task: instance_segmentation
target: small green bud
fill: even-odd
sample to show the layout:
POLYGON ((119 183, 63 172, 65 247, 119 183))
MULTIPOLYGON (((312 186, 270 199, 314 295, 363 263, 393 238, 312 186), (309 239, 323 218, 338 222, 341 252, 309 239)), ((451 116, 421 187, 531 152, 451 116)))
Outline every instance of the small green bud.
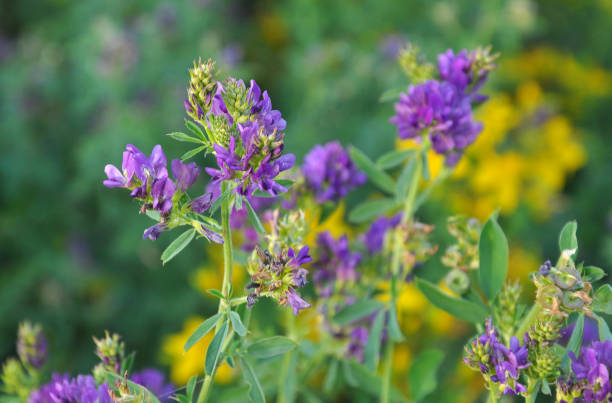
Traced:
POLYGON ((118 334, 114 334, 111 336, 107 330, 105 333, 105 337, 100 339, 93 338, 94 342, 96 345, 96 354, 100 359, 104 365, 105 369, 115 373, 119 373, 125 354, 125 347, 118 334))
POLYGON ((415 45, 409 43, 405 48, 401 50, 398 59, 400 65, 413 84, 419 84, 433 78, 434 66, 430 63, 426 62, 420 53, 420 49, 415 45))

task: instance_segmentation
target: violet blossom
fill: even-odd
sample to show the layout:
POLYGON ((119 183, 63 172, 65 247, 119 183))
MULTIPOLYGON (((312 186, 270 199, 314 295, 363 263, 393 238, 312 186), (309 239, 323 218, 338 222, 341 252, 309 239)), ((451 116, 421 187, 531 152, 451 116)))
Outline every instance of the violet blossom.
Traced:
POLYGON ((580 356, 578 358, 571 350, 568 353, 572 361, 571 365, 572 373, 577 380, 582 380, 586 383, 583 387, 583 397, 586 402, 608 402, 612 397, 612 390, 611 386, 610 373, 612 369, 612 340, 606 340, 602 342, 593 342, 591 347, 582 347, 580 356))
POLYGON ((356 269, 361 260, 361 254, 351 252, 347 235, 341 236, 336 241, 329 232, 319 233, 317 240, 317 245, 318 259, 313 263, 314 275, 314 280, 320 295, 326 297, 330 296, 337 282, 341 284, 355 281, 359 278, 356 269))
POLYGON ((71 378, 67 375, 53 374, 52 381, 31 393, 28 403, 112 403, 109 393, 107 382, 97 387, 92 375, 79 375, 75 378, 71 378))

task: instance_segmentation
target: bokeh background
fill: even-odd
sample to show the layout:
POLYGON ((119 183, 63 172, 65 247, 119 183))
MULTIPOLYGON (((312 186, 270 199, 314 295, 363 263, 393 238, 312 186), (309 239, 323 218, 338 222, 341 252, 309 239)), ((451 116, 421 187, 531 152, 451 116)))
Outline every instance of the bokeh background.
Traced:
MULTIPOLYGON (((105 163, 119 164, 124 145, 129 142, 147 151, 160 142, 168 155, 181 155, 185 148, 163 135, 183 128, 183 102, 190 63, 199 56, 215 58, 222 76, 253 77, 268 92, 288 123, 286 147, 300 158, 314 145, 335 139, 361 148, 374 158, 396 145, 396 129, 387 121, 393 113, 392 103, 378 102, 386 89, 407 86, 408 80, 395 60, 402 43, 413 41, 432 60, 441 50, 491 44, 500 55, 499 68, 483 91, 492 97, 477 113, 487 129, 458 167, 452 181, 420 215, 445 233, 444 216, 461 212, 483 219, 498 208, 511 245, 510 276, 523 279, 545 259, 557 257, 557 233, 567 219, 579 220, 580 258, 609 271, 612 266, 612 55, 608 38, 612 35, 612 0, 541 0, 450 1, 312 0, 259 1, 202 0, 133 2, 122 0, 1 0, 0 9, 0 361, 13 354, 17 323, 26 318, 43 323, 50 340, 51 366, 66 372, 88 371, 96 362, 91 338, 107 329, 122 334, 129 348, 137 351, 137 366, 164 366, 178 384, 200 369, 202 356, 184 356, 179 352, 187 332, 213 311, 215 302, 201 291, 219 281, 220 261, 200 240, 163 268, 158 257, 173 237, 164 235, 156 243, 141 239, 142 229, 150 223, 122 193, 102 187, 105 163)), ((397 367, 405 369, 427 333, 440 345, 461 345, 472 331, 429 306, 416 291, 400 299, 403 329, 414 337, 398 352, 397 367)), ((478 395, 482 382, 464 370, 444 368, 445 385, 464 389, 466 402, 478 395)), ((347 202, 348 208, 363 195, 357 192, 347 202)), ((435 399, 452 401, 442 390, 435 399)), ((440 266, 438 253, 432 266, 440 266)), ((443 251, 445 237, 438 239, 443 251)))

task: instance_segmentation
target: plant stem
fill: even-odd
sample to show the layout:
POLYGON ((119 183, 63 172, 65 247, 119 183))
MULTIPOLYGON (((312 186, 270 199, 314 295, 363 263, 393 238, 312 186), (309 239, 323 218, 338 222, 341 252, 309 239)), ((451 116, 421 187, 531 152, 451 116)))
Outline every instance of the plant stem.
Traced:
MULTIPOLYGON (((404 225, 411 221, 414 210, 414 205, 419 182, 422 172, 422 160, 420 155, 415 155, 415 167, 405 201, 400 226, 404 225)), ((397 281, 400 269, 403 238, 400 233, 394 232, 393 252, 391 262, 391 273, 392 277, 390 293, 391 297, 390 303, 395 307, 397 296, 397 281)), ((389 403, 392 374, 392 366, 394 351, 394 341, 388 338, 385 352, 382 389, 380 397, 380 403, 389 403)))
MULTIPOLYGON (((278 403, 292 403, 294 399, 293 392, 289 386, 288 378, 294 375, 294 371, 292 368, 294 351, 290 351, 284 355, 281 369, 278 388, 278 397, 277 399, 278 403)), ((287 325, 287 337, 296 342, 298 341, 296 325, 296 319, 291 310, 285 308, 284 312, 287 325)))
POLYGON ((535 380, 531 378, 528 378, 527 389, 527 393, 525 397, 525 402, 528 403, 535 403, 537 395, 539 383, 540 382, 539 380, 535 380))
MULTIPOLYGON (((233 266, 233 252, 231 234, 231 229, 229 221, 230 211, 230 206, 231 198, 227 197, 222 201, 221 208, 222 229, 224 264, 224 272, 223 276, 222 293, 225 299, 220 299, 219 303, 218 312, 220 313, 229 311, 230 305, 225 302, 229 299, 229 294, 231 285, 233 266)), ((210 391, 217 368, 214 367, 211 374, 205 375, 204 382, 196 403, 205 403, 209 396, 210 391)), ((228 183, 222 182, 221 191, 222 196, 228 190, 228 183)), ((216 327, 215 333, 219 330, 224 321, 219 321, 216 327)), ((227 337, 226 341, 231 340, 231 334, 227 337)), ((224 343, 223 351, 227 343, 224 343)))
POLYGON ((514 335, 520 340, 521 340, 523 336, 530 328, 532 326, 541 310, 541 306, 536 302, 528 313, 523 320, 514 335))

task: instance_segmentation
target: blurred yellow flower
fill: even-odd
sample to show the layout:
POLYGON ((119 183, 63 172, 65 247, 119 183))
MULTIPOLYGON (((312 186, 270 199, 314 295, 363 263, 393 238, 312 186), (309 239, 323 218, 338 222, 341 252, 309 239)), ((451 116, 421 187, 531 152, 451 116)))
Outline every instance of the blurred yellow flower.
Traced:
MULTIPOLYGON (((176 385, 185 385, 192 376, 199 375, 203 373, 206 350, 213 337, 214 332, 210 332, 195 344, 188 352, 184 352, 183 348, 186 341, 195 330, 204 320, 204 318, 198 317, 190 317, 184 322, 183 329, 178 333, 168 335, 164 340, 162 346, 162 360, 170 366, 170 379, 176 385)), ((215 378, 215 382, 223 384, 229 383, 234 375, 234 370, 227 363, 223 363, 218 369, 215 378)))
POLYGON ((333 212, 322 221, 321 222, 322 210, 318 205, 314 204, 309 208, 305 209, 306 222, 308 223, 308 228, 306 239, 306 245, 314 246, 319 233, 329 231, 334 238, 340 237, 345 234, 350 235, 352 231, 351 229, 344 220, 345 210, 344 202, 340 202, 333 212))

